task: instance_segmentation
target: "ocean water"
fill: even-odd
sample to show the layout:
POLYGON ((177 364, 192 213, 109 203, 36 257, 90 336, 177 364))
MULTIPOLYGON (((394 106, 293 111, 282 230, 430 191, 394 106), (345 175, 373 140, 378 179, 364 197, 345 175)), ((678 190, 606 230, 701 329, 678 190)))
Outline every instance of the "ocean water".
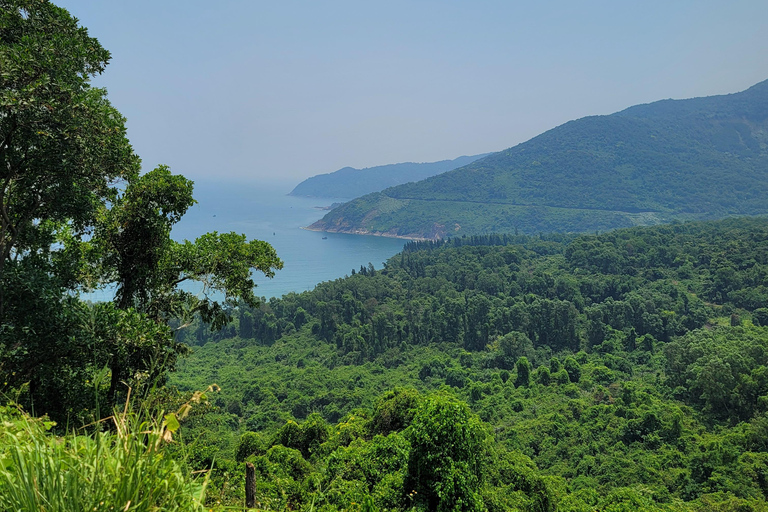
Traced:
MULTIPOLYGON (((255 275, 257 296, 278 297, 289 292, 299 292, 312 289, 320 282, 342 277, 370 262, 377 268, 381 268, 383 262, 400 251, 407 241, 393 238, 315 232, 302 229, 322 217, 326 212, 318 208, 349 199, 345 198, 306 198, 287 196, 295 183, 246 184, 227 182, 204 182, 196 181, 194 194, 197 202, 174 228, 172 235, 175 240, 193 239, 209 231, 244 233, 250 240, 254 238, 270 242, 285 266, 271 280, 259 273, 255 275)), ((103 291, 101 296, 92 297, 97 300, 110 300, 110 291, 103 291)))
MULTIPOLYGON (((270 243, 283 263, 283 268, 277 271, 271 280, 259 272, 254 275, 257 297, 279 297, 290 292, 302 292, 314 288, 318 283, 343 277, 371 262, 378 270, 387 259, 401 251, 406 240, 373 236, 349 235, 338 233, 322 233, 300 229, 322 218, 326 211, 319 208, 350 199, 348 198, 305 198, 286 195, 295 187, 293 183, 272 183, 264 185, 227 182, 195 182, 194 198, 198 201, 174 227, 171 236, 175 241, 192 240, 203 234, 213 231, 221 233, 235 232, 270 243)), ((108 301, 114 298, 114 286, 83 295, 84 299, 95 301, 108 301)), ((184 289, 198 294, 202 286, 184 283, 184 289)))

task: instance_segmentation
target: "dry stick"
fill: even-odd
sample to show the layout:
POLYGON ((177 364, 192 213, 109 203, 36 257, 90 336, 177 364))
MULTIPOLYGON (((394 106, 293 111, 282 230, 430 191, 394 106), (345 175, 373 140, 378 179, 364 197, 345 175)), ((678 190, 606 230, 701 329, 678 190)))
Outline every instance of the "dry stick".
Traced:
POLYGON ((247 461, 246 466, 246 484, 245 488, 246 494, 246 508, 255 508, 255 491, 256 487, 255 476, 255 468, 253 464, 247 461))

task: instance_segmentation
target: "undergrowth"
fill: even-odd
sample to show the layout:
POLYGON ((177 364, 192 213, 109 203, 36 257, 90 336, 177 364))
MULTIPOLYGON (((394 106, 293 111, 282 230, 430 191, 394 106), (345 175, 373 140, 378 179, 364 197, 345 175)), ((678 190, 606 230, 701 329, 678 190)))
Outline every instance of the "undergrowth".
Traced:
POLYGON ((74 432, 62 437, 53 435, 50 431, 55 424, 43 418, 34 418, 13 403, 0 407, 0 510, 62 512, 78 510, 135 512, 152 511, 203 511, 208 472, 193 475, 183 462, 168 455, 164 449, 193 403, 205 397, 203 393, 196 394, 175 413, 150 415, 146 412, 130 412, 128 406, 100 424, 91 426, 91 432, 74 432))

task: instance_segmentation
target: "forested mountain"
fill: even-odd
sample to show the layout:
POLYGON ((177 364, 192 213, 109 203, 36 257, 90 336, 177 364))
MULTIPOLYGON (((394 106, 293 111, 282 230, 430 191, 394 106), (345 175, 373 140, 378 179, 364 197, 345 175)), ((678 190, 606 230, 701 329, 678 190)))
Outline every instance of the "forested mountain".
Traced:
POLYGON ((334 198, 352 198, 379 191, 389 187, 421 180, 461 167, 487 155, 487 154, 468 156, 462 156, 455 159, 428 163, 415 163, 411 162, 385 165, 361 169, 346 167, 331 173, 316 175, 305 180, 295 187, 289 195, 334 198))
POLYGON ((341 206, 310 227, 321 230, 434 239, 457 235, 496 232, 575 232, 654 224, 673 220, 708 219, 768 213, 768 80, 739 93, 686 100, 667 100, 635 106, 611 115, 588 117, 566 123, 517 146, 486 157, 464 167, 415 183, 406 184, 362 197, 341 206))
POLYGON ((200 389, 214 381, 223 387, 209 410, 194 415, 184 426, 190 457, 200 470, 213 465, 211 492, 225 503, 238 503, 242 489, 243 461, 255 464, 258 499, 270 509, 364 510, 689 511, 766 511, 768 483, 768 220, 756 218, 621 229, 603 235, 475 236, 436 242, 412 242, 381 269, 366 266, 345 278, 320 284, 312 291, 271 300, 259 308, 239 307, 233 323, 214 336, 200 322, 183 334, 195 354, 183 361, 171 382, 183 390, 200 389))

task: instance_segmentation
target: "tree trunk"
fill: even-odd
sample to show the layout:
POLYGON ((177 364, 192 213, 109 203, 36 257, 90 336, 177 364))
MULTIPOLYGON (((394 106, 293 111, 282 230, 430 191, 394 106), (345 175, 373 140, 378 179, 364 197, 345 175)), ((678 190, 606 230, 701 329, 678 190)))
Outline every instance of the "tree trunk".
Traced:
POLYGON ((253 464, 247 461, 246 466, 246 484, 245 488, 246 496, 246 508, 255 508, 255 492, 256 488, 255 475, 255 468, 253 464))

